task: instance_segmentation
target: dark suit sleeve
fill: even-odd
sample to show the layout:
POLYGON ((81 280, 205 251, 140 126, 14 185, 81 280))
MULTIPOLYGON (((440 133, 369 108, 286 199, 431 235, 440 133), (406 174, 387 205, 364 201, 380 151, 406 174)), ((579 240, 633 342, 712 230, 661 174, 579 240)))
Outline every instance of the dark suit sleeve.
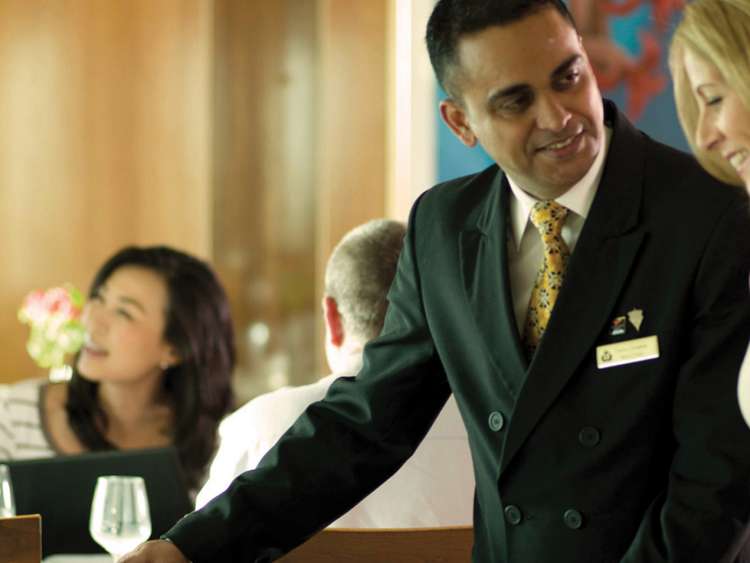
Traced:
POLYGON ((396 471, 418 446, 451 393, 430 336, 420 298, 419 280, 413 248, 414 242, 413 213, 394 283, 389 294, 389 306, 382 335, 366 347, 363 368, 356 378, 339 378, 331 387, 325 399, 311 405, 263 459, 256 470, 247 472, 235 479, 227 490, 201 510, 188 515, 166 534, 193 562, 269 561, 291 549, 344 513, 396 471))
POLYGON ((727 208, 717 223, 705 249, 694 287, 692 303, 684 320, 691 327, 679 353, 683 357, 675 391, 672 422, 675 447, 672 464, 665 490, 649 507, 634 541, 623 559, 623 563, 662 562, 730 562, 738 560, 748 536, 750 517, 750 433, 740 414, 737 397, 738 372, 750 337, 750 300, 748 296, 748 272, 750 268, 750 221, 746 201, 740 200, 727 208))

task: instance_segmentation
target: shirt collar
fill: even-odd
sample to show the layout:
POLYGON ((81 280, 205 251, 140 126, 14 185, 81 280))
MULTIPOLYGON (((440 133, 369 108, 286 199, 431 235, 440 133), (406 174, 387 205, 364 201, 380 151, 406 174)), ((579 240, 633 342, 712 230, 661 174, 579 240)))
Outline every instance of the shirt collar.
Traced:
MULTIPOLYGON (((588 214, 602 176, 604 162, 609 149, 612 131, 609 127, 605 127, 605 143, 604 150, 600 150, 593 164, 586 174, 574 186, 554 200, 559 204, 565 206, 568 210, 585 219, 588 214)), ((529 220, 531 209, 538 200, 521 189, 518 185, 510 176, 506 175, 510 185, 513 196, 510 202, 510 215, 515 246, 517 250, 520 249, 521 241, 529 220)))

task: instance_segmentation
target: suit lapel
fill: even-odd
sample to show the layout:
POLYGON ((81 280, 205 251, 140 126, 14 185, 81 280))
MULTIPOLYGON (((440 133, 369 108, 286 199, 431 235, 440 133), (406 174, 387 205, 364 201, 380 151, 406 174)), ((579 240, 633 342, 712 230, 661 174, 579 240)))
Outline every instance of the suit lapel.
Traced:
POLYGON ((613 114, 614 132, 601 182, 579 240, 570 261, 565 281, 546 332, 529 369, 511 421, 501 463, 501 476, 536 425, 587 356, 594 353, 595 342, 609 318, 624 285, 645 235, 638 223, 644 176, 644 151, 638 132, 611 106, 607 106, 608 113, 613 114))
POLYGON ((500 367, 500 379, 514 399, 518 396, 526 369, 526 363, 521 348, 513 310, 507 263, 507 216, 509 189, 502 173, 498 171, 490 183, 487 195, 481 206, 479 216, 468 221, 466 229, 460 233, 460 257, 464 287, 474 319, 484 340, 485 348, 495 366, 500 367))

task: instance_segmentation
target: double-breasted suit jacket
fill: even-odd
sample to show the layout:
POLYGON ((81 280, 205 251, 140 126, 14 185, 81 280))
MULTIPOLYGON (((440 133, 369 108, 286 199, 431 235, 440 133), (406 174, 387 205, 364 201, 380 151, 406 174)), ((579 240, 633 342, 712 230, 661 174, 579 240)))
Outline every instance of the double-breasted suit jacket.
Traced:
POLYGON ((750 334, 747 276, 750 265, 750 221, 745 193, 711 180, 689 157, 657 143, 632 127, 608 102, 605 115, 613 134, 600 185, 572 257, 548 329, 530 365, 524 359, 511 303, 507 262, 509 185, 498 167, 435 187, 422 195, 413 209, 382 335, 366 347, 364 368, 357 377, 337 380, 324 401, 312 405, 254 470, 239 477, 224 494, 201 511, 185 518, 167 535, 194 561, 264 561, 280 555, 334 519, 394 472, 416 447, 452 390, 468 430, 476 476, 474 562, 732 562, 741 551, 750 516, 750 433, 742 421, 736 399, 737 374, 750 334), (604 369, 597 365, 597 349, 652 336, 658 341, 658 356, 604 369))

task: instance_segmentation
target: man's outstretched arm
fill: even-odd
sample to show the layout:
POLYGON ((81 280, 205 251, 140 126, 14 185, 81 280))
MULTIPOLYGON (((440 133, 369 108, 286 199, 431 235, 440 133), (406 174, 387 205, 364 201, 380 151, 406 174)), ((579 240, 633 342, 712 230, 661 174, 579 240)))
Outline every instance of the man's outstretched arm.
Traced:
MULTIPOLYGON (((451 390, 433 344, 422 307, 416 261, 407 236, 395 280, 388 297, 389 306, 382 335, 367 346, 364 355, 364 367, 356 378, 343 377, 334 382, 324 400, 312 404, 262 460, 258 468, 238 476, 225 492, 200 510, 187 515, 165 534, 189 560, 195 562, 272 560, 292 549, 346 512, 399 469, 419 445, 450 395, 451 390)), ((176 555, 170 547, 156 543, 142 548, 143 559, 129 559, 130 563, 145 563, 164 549, 165 556, 176 555)))

